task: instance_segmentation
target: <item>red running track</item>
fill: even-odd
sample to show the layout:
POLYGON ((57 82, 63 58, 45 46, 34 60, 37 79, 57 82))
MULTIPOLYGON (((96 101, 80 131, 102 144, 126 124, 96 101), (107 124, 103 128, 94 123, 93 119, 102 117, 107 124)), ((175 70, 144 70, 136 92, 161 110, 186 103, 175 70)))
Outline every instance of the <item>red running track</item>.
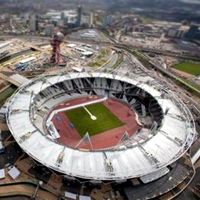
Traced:
MULTIPOLYGON (((130 137, 137 132, 141 128, 136 119, 136 113, 132 111, 128 105, 118 100, 109 98, 106 101, 102 102, 111 112, 121 120, 124 124, 123 126, 106 131, 90 137, 91 138, 92 148, 88 141, 82 143, 77 147, 80 149, 95 150, 109 148, 118 145, 126 130, 130 137)), ((69 120, 63 112, 59 112, 51 119, 55 127, 58 131, 61 137, 58 139, 58 143, 74 148, 75 148, 81 139, 81 137, 75 128, 71 127, 69 120)), ((70 106, 76 105, 96 99, 101 98, 96 96, 91 97, 83 97, 70 100, 54 108, 54 110, 70 106)))

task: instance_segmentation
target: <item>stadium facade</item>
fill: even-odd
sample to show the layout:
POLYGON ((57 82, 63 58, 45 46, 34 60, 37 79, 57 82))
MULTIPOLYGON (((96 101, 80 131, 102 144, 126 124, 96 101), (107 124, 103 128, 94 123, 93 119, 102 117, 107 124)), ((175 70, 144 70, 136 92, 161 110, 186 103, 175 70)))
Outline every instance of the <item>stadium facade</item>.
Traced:
MULTIPOLYGON (((7 111, 6 118, 9 129, 19 146, 31 157, 43 165, 63 174, 70 179, 73 177, 88 180, 92 182, 113 181, 117 183, 125 183, 130 180, 140 180, 143 184, 141 191, 149 190, 144 188, 153 182, 155 191, 150 187, 153 190, 147 199, 163 194, 174 188, 193 172, 193 168, 183 171, 188 175, 183 179, 176 178, 177 182, 167 188, 159 190, 155 183, 162 180, 162 177, 173 177, 172 169, 177 169, 181 174, 181 170, 173 167, 177 162, 180 164, 183 158, 188 157, 187 153, 196 136, 195 126, 192 115, 186 105, 171 91, 166 89, 156 81, 150 77, 143 77, 133 74, 122 75, 102 72, 84 72, 78 73, 70 72, 58 74, 42 76, 27 83, 20 87, 7 103, 7 111), (137 113, 142 124, 142 128, 128 139, 121 141, 118 145, 107 148, 95 150, 89 149, 74 148, 61 144, 57 142, 56 136, 47 124, 47 116, 54 107, 59 105, 68 100, 91 95, 114 98, 127 104, 137 113)), ((142 193, 138 192, 138 188, 130 188, 124 191, 130 200, 133 191, 138 196, 138 199, 142 199, 142 193)))

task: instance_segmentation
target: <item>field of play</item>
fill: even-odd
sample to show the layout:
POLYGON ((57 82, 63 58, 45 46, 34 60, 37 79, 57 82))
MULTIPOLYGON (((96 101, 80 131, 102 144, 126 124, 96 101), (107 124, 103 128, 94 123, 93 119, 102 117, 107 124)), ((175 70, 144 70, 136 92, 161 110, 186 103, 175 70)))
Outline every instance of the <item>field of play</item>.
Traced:
POLYGON ((174 68, 181 71, 185 72, 189 74, 191 74, 195 76, 196 76, 200 75, 200 63, 187 62, 184 62, 177 64, 172 67, 174 68))
POLYGON ((122 126, 123 124, 112 112, 101 103, 98 103, 70 110, 64 112, 67 117, 68 117, 70 121, 82 137, 88 132, 90 136, 115 128, 122 126), (96 119, 92 119, 91 115, 95 118, 96 119))

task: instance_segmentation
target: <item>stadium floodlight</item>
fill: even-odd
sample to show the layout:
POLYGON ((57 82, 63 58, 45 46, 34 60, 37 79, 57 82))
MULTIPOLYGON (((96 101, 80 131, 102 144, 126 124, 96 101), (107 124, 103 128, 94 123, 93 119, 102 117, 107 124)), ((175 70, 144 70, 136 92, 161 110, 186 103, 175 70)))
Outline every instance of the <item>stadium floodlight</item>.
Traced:
POLYGON ((126 130, 120 139, 119 142, 117 146, 124 142, 131 140, 130 139, 129 135, 127 131, 126 130))
POLYGON ((63 149, 58 156, 56 163, 58 167, 62 164, 63 160, 65 153, 64 155, 65 147, 63 147, 63 149))
POLYGON ((83 143, 89 143, 91 147, 92 150, 93 148, 90 137, 89 133, 87 132, 85 135, 78 143, 75 147, 76 148, 77 148, 83 143))
POLYGON ((165 113, 165 115, 167 115, 170 109, 171 108, 166 108, 165 113))

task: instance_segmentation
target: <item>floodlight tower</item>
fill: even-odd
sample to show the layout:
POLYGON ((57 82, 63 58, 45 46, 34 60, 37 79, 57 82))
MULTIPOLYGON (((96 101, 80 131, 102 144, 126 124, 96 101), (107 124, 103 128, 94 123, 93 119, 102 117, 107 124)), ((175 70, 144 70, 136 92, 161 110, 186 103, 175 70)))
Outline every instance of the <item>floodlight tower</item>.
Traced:
POLYGON ((51 60, 50 58, 51 63, 57 64, 59 63, 61 59, 60 50, 60 46, 64 39, 64 35, 60 32, 58 32, 54 34, 52 40, 51 39, 50 43, 51 41, 52 51, 51 60))

